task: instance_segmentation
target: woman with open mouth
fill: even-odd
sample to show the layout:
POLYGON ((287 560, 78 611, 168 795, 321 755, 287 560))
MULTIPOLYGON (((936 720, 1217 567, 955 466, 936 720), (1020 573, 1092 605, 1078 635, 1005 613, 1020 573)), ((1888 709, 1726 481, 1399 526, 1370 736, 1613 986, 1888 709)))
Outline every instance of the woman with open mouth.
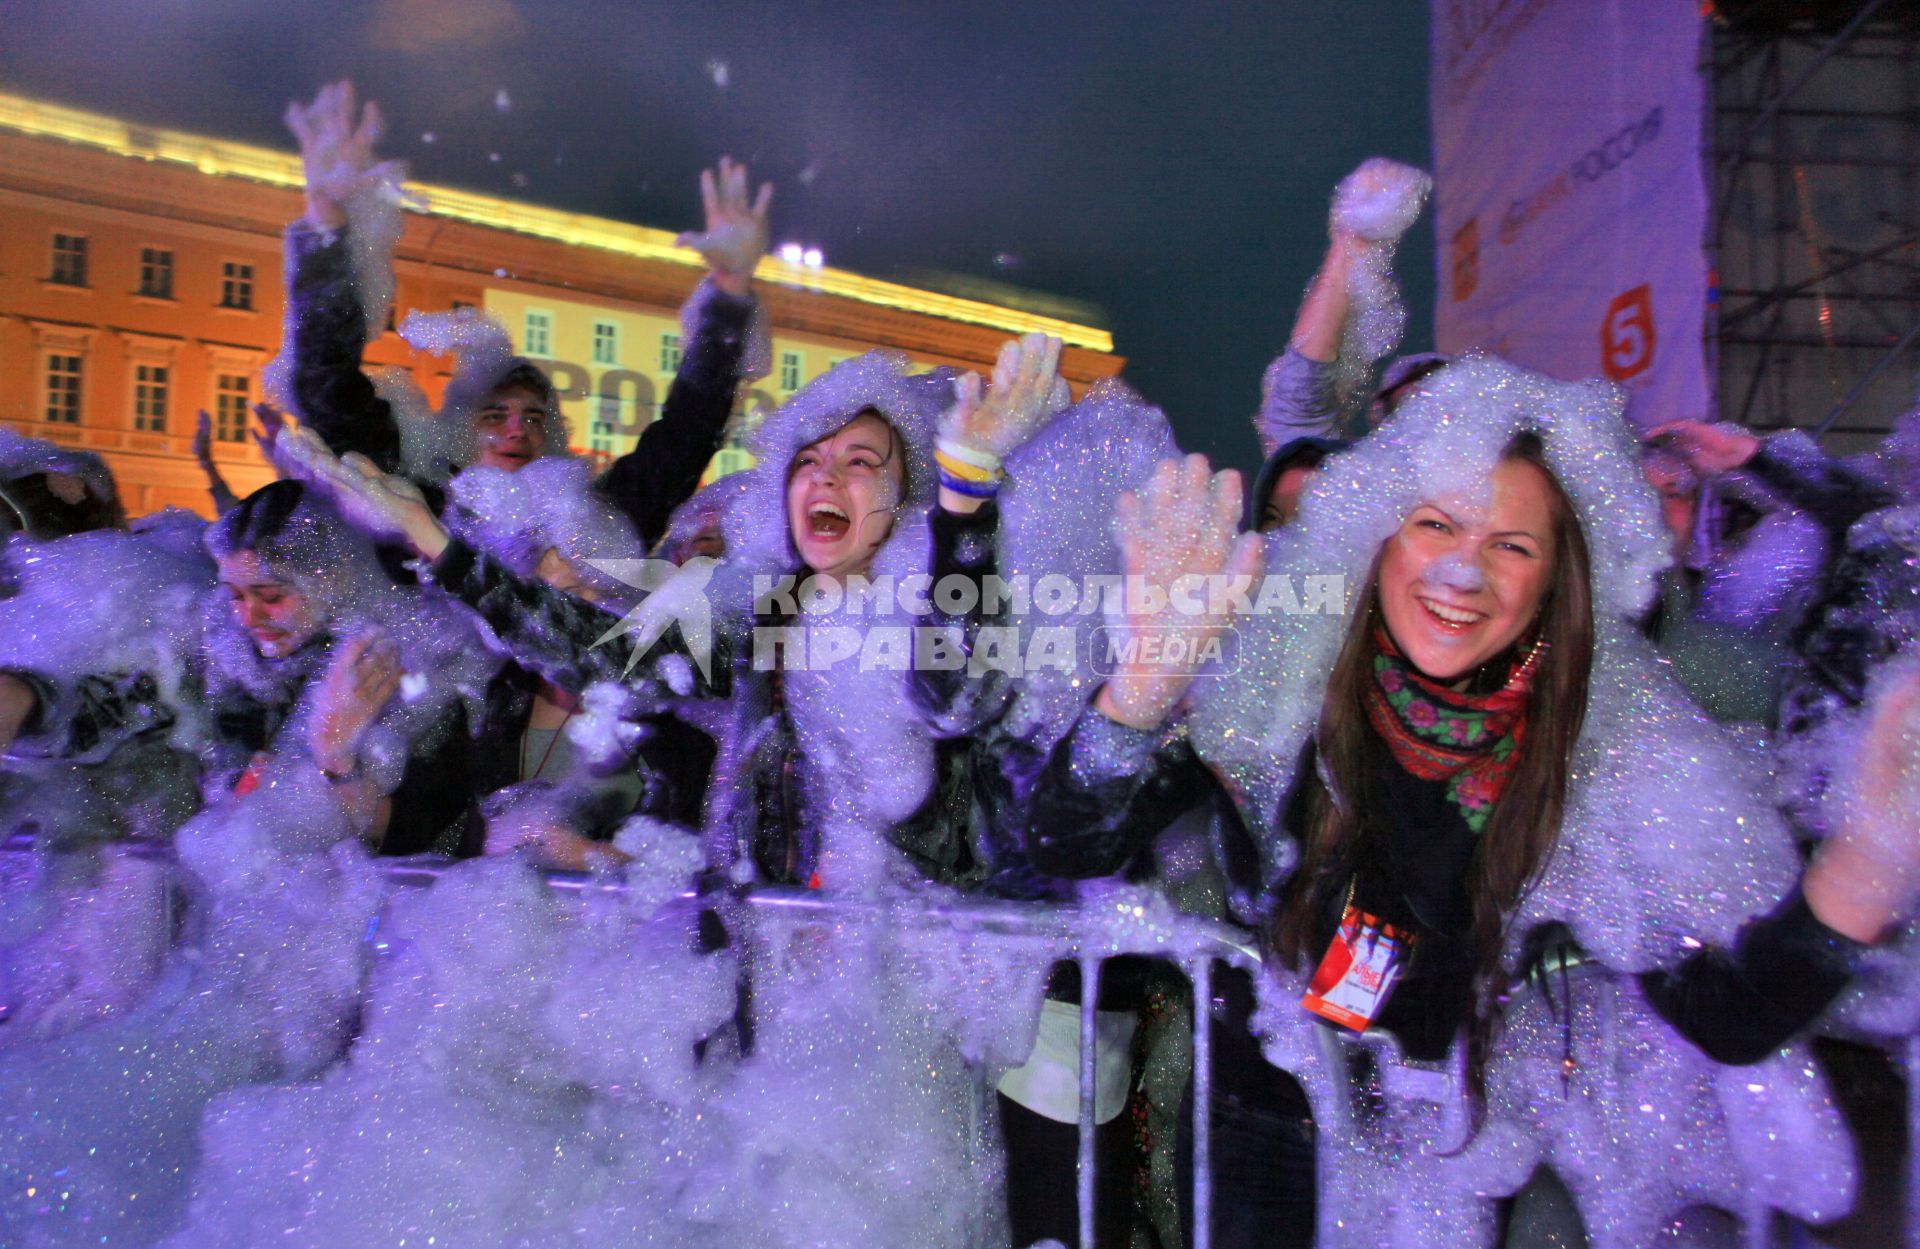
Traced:
MULTIPOLYGON (((668 617, 694 595, 712 619, 712 653, 690 656, 703 670, 702 690, 731 699, 704 822, 710 868, 747 863, 764 882, 810 884, 934 878, 962 884, 991 872, 972 842, 964 769, 946 766, 971 748, 963 732, 940 730, 941 712, 916 695, 907 655, 868 663, 863 641, 925 622, 898 601, 845 593, 860 578, 901 578, 961 564, 979 572, 979 547, 991 548, 995 512, 934 508, 948 475, 936 468, 935 425, 956 403, 950 372, 912 373, 905 358, 878 352, 842 363, 764 420, 752 446, 759 464, 729 499, 722 523, 727 555, 717 566, 701 560, 647 600, 625 630, 608 613, 507 567, 450 532, 416 491, 361 458, 340 463, 305 430, 293 446, 299 471, 333 492, 347 515, 379 537, 402 540, 428 562, 431 580, 478 611, 521 663, 573 695, 596 681, 621 681, 659 636, 665 653, 694 649, 688 617, 668 617), (784 609, 769 584, 797 591, 800 602, 784 609), (824 649, 851 637, 852 651, 830 659, 824 649)), ((991 393, 972 382, 965 419, 1015 425, 1008 452, 1066 403, 1057 378, 1058 342, 1031 335, 1009 358, 1023 361, 991 393)), ((665 684, 685 685, 686 656, 640 670, 641 700, 660 697, 665 684)))

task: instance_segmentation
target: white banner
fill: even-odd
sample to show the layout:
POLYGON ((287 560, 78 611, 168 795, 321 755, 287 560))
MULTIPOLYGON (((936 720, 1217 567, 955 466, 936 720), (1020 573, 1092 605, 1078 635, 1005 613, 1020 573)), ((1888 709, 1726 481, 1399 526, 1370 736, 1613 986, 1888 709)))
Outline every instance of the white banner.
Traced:
POLYGON ((1710 391, 1702 339, 1709 277, 1702 247, 1709 209, 1701 153, 1705 96, 1698 66, 1703 26, 1694 0, 1437 0, 1433 7, 1431 114, 1434 135, 1439 274, 1435 328, 1438 348, 1451 353, 1479 346, 1563 379, 1607 376, 1629 389, 1631 419, 1643 426, 1678 417, 1709 417, 1710 391))

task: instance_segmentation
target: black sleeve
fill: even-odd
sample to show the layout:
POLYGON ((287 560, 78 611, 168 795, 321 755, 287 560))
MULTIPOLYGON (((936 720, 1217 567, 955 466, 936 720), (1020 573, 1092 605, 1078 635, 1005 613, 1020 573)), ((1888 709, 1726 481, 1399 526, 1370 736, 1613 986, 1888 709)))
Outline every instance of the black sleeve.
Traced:
POLYGON ((600 479, 599 486, 632 523, 644 548, 650 549, 664 536, 672 513, 695 492, 704 469, 720 446, 732 409, 754 300, 734 298, 716 290, 704 295, 698 329, 687 346, 658 418, 643 431, 633 451, 620 457, 600 479))
POLYGON ((362 370, 362 354, 367 338, 364 312, 354 289, 345 228, 324 234, 296 224, 287 233, 287 348, 292 354, 291 388, 295 412, 337 456, 358 451, 387 473, 400 470, 400 436, 394 414, 362 370))
POLYGON ((480 854, 484 843, 484 824, 479 815, 480 788, 472 766, 474 757, 465 708, 456 702, 446 714, 445 722, 428 730, 421 738, 439 743, 434 749, 420 750, 417 744, 409 757, 400 782, 391 795, 388 824, 379 849, 381 855, 393 856, 435 852, 462 859, 480 854))
POLYGON ((70 682, 55 682, 28 671, 7 670, 34 690, 36 706, 17 736, 10 753, 22 757, 56 758, 78 763, 99 762, 131 738, 150 732, 171 729, 176 719, 152 674, 141 672, 89 675, 70 682))
POLYGON ((1007 816, 1021 832, 1027 856, 1036 870, 1050 876, 1075 879, 1116 874, 1147 851, 1156 835, 1183 811, 1201 801, 1216 783, 1183 735, 1135 729, 1117 723, 1089 703, 1074 726, 1048 753, 1012 748, 1001 763, 1008 787, 1007 816))
MULTIPOLYGON (((929 592, 931 610, 918 628, 936 631, 946 640, 945 663, 930 654, 921 654, 911 675, 911 692, 930 728, 941 737, 965 736, 1000 718, 1014 690, 1008 674, 996 667, 974 674, 968 667, 982 628, 988 625, 986 581, 996 573, 997 508, 990 499, 974 512, 962 514, 936 507, 930 520, 932 587, 959 580, 971 581, 974 589, 968 611, 955 613, 940 608, 941 596, 929 592)), ((916 640, 918 650, 925 637, 916 640)))
POLYGON ((1891 492, 1806 443, 1796 447, 1776 439, 1767 439, 1744 468, 1791 505, 1810 516, 1837 544, 1857 520, 1896 501, 1891 492))
MULTIPOLYGON (((624 682, 635 655, 631 634, 606 635, 621 618, 540 580, 520 577, 458 538, 453 538, 431 567, 431 580, 445 592, 475 610, 517 662, 574 695, 597 681, 624 682)), ((728 691, 728 656, 725 641, 715 636, 710 664, 711 680, 694 671, 695 686, 700 694, 724 696, 728 691)), ((650 648, 649 655, 686 652, 686 644, 676 624, 650 648)))
POLYGON ((522 578, 455 537, 432 565, 431 575, 435 585, 475 610, 520 663, 570 693, 578 694, 594 681, 621 681, 633 652, 630 637, 622 635, 599 641, 619 619, 596 606, 538 580, 522 578))
POLYGON ((1711 946, 1694 954, 1674 970, 1643 973, 1638 979, 1649 1001, 1667 1021, 1715 1061, 1735 1065, 1751 1064, 1767 1056, 1816 1019, 1850 981, 1852 956, 1862 947, 1821 924, 1797 889, 1769 915, 1752 920, 1741 931, 1731 952, 1711 946))

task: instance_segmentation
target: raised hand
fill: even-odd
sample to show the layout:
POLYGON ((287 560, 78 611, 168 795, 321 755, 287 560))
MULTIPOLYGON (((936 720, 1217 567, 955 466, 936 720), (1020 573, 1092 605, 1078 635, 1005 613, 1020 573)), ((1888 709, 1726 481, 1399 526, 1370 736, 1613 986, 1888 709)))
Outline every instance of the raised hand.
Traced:
POLYGON ((1207 655, 1231 624, 1233 595, 1222 592, 1231 587, 1247 593, 1261 565, 1262 549, 1258 534, 1237 534, 1242 492, 1239 474, 1230 470, 1211 475, 1204 456, 1162 462, 1142 492, 1122 494, 1116 507, 1116 530, 1125 576, 1120 659, 1099 697, 1099 707, 1112 719, 1145 729, 1160 724, 1185 694, 1195 676, 1196 658, 1207 655))
POLYGON ((211 451, 211 416, 204 408, 198 411, 192 443, 192 453, 203 468, 213 472, 213 463, 211 451))
POLYGON ((346 204, 361 190, 377 181, 405 176, 402 162, 375 162, 374 149, 383 133, 384 122, 377 104, 369 102, 357 110, 355 92, 351 82, 342 81, 322 87, 312 104, 303 106, 297 101, 289 103, 283 119, 300 144, 307 185, 307 221, 317 229, 330 230, 346 225, 346 204))
POLYGON ((236 504, 237 499, 213 458, 211 443, 212 421, 209 413, 201 408, 197 414, 195 430, 192 441, 192 450, 206 477, 216 513, 223 514, 236 504))
POLYGON ((1059 362, 1063 344, 1059 338, 1033 333, 1003 344, 994 368, 991 386, 985 385, 978 374, 969 372, 955 381, 956 401, 940 420, 940 437, 999 460, 1016 450, 1069 401, 1065 383, 1059 376, 1059 362))
POLYGON ((259 428, 251 431, 255 442, 263 455, 271 462, 274 458, 276 444, 280 436, 288 427, 285 415, 271 403, 261 402, 253 405, 252 410, 259 423, 259 428))
POLYGON ((1712 423, 1689 419, 1682 419, 1665 423, 1650 430, 1644 437, 1649 444, 1669 450, 1683 458, 1698 473, 1709 477, 1742 467, 1760 449, 1761 441, 1757 436, 1738 426, 1726 423, 1712 423))
POLYGON ((722 156, 717 170, 702 170, 700 182, 705 215, 705 230, 678 235, 677 244, 697 250, 708 263, 715 284, 730 294, 743 297, 749 293, 751 279, 758 261, 767 252, 770 241, 769 211, 773 196, 772 183, 763 183, 750 203, 748 167, 722 156))
POLYGON ((383 474, 372 462, 356 452, 339 459, 311 429, 290 430, 275 442, 274 461, 285 476, 298 479, 329 496, 344 520, 376 540, 405 542, 426 559, 436 559, 450 539, 417 487, 405 478, 383 474))
POLYGON ((397 646, 378 631, 370 631, 341 644, 330 659, 327 669, 313 690, 313 715, 308 728, 308 746, 312 759, 323 772, 338 778, 354 772, 361 739, 399 688, 403 672, 397 646))
POLYGON ((1377 157, 1366 160, 1344 179, 1336 189, 1330 219, 1330 232, 1337 241, 1344 237, 1372 242, 1392 242, 1402 236, 1418 217, 1433 181, 1421 170, 1387 158, 1377 157))

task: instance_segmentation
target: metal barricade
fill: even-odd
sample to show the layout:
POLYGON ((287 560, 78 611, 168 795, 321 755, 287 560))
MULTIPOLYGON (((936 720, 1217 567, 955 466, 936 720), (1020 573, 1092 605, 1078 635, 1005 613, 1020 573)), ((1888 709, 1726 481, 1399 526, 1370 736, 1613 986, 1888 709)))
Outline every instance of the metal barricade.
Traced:
MULTIPOLYGON (((772 916, 811 918, 837 925, 878 922, 1001 937, 1030 946, 1041 942, 1080 970, 1077 1201, 1081 1247, 1095 1249, 1095 1158, 1097 1009, 1102 971, 1108 958, 1147 956, 1178 966, 1191 983, 1193 995, 1192 1247, 1209 1249, 1212 1195, 1210 1002, 1216 961, 1251 969, 1260 958, 1251 936, 1230 925, 1174 913, 1161 913, 1134 928, 1110 922, 1101 905, 1044 904, 946 895, 919 900, 912 895, 856 896, 785 887, 757 887, 727 892, 725 903, 772 916)), ((460 864, 426 856, 381 862, 389 889, 428 888, 460 864)), ((545 873, 547 886, 558 893, 625 892, 619 877, 555 871, 545 873)), ((172 859, 167 847, 139 842, 91 846, 95 852, 164 861, 172 859)), ((985 1120, 992 1092, 985 1069, 969 1062, 974 1081, 975 1137, 985 1120)), ((0 854, 17 855, 34 853, 35 837, 18 833, 0 842, 0 854)), ((669 906, 697 908, 715 904, 721 897, 685 893, 669 906)), ((166 922, 180 932, 182 898, 171 897, 166 922)))

